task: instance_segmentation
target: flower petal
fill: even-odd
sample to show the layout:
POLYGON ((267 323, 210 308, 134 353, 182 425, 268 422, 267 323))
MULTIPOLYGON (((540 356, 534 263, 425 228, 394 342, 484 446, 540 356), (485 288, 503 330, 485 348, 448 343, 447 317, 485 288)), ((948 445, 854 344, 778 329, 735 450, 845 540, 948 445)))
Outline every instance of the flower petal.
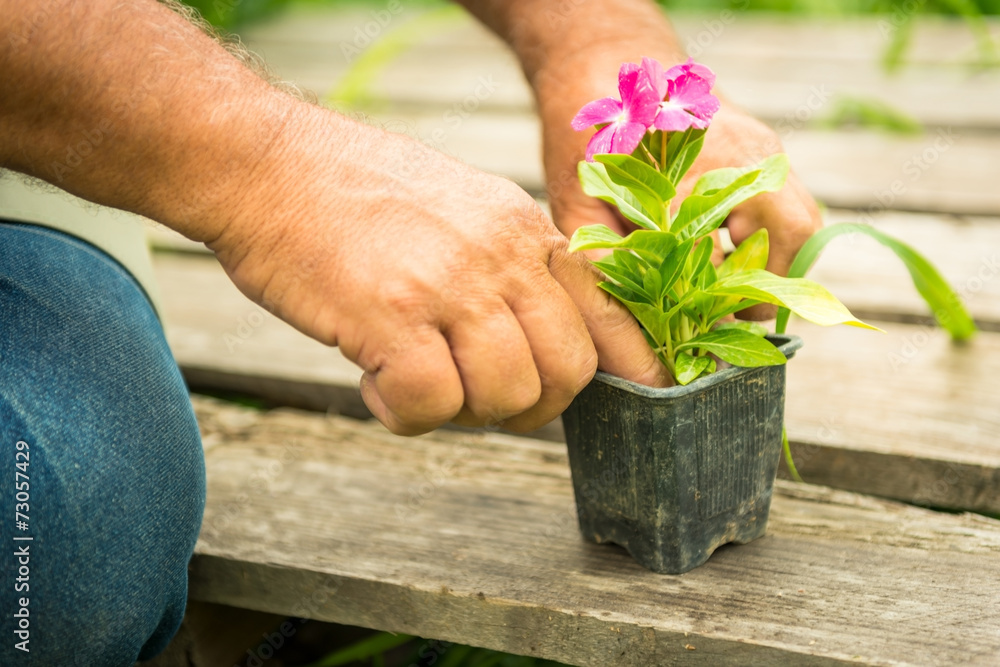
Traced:
POLYGON ((631 154, 637 148, 648 128, 647 124, 639 123, 630 122, 618 124, 614 132, 614 136, 611 142, 611 153, 631 154))
POLYGON ((639 66, 630 62, 622 63, 619 73, 619 91, 623 108, 629 108, 632 102, 632 98, 635 91, 639 74, 639 66))
POLYGON ((671 67, 665 74, 665 78, 669 81, 676 79, 685 74, 692 74, 706 81, 710 89, 715 83, 716 76, 710 68, 700 63, 697 63, 690 57, 687 62, 683 64, 671 67))
MULTIPOLYGON (((665 102, 660 105, 659 111, 653 122, 653 126, 658 129, 666 131, 680 131, 685 130, 694 125, 698 127, 695 123, 698 119, 693 115, 687 112, 683 107, 671 102, 665 102)), ((704 126, 698 129, 703 129, 708 126, 706 122, 704 126)))
POLYGON ((571 124, 574 130, 583 130, 598 124, 613 122, 621 116, 623 109, 622 103, 612 97, 607 97, 589 103, 582 108, 572 120, 571 124))
POLYGON ((644 57, 641 66, 653 88, 656 92, 658 100, 662 100, 666 95, 667 91, 667 83, 662 65, 655 59, 644 57))
POLYGON ((613 152, 612 147, 616 126, 615 124, 610 124, 597 132, 590 140, 586 149, 586 160, 592 162, 595 154, 604 154, 613 152))
POLYGON ((689 73, 704 79, 707 83, 710 89, 713 87, 716 79, 715 73, 707 66, 693 61, 690 57, 688 61, 685 65, 689 73))
POLYGON ((710 88, 707 80, 692 74, 686 74, 668 82, 669 91, 668 98, 670 104, 685 109, 704 121, 709 121, 718 110, 720 106, 719 100, 709 92, 710 88))

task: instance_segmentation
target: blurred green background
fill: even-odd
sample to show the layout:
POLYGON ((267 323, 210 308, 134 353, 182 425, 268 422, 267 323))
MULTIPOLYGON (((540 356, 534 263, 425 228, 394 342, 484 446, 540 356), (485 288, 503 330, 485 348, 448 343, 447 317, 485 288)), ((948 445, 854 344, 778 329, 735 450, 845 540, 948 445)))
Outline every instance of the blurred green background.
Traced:
MULTIPOLYGON (((856 14, 890 14, 894 11, 918 4, 916 13, 960 16, 968 19, 988 14, 1000 14, 1000 0, 749 0, 657 0, 659 4, 669 9, 696 11, 717 11, 726 8, 743 11, 777 12, 804 15, 841 16, 856 14)), ((265 17, 293 4, 308 5, 328 5, 381 6, 386 3, 381 0, 186 0, 188 4, 198 9, 207 20, 218 27, 231 29, 265 17)), ((433 6, 446 4, 445 0, 405 0, 408 6, 420 5, 433 6)))

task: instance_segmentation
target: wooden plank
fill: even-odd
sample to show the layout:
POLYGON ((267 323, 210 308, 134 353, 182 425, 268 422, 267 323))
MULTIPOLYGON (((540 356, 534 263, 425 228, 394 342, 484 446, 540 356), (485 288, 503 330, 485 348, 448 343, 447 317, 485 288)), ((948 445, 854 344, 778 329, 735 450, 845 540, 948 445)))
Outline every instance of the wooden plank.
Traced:
MULTIPOLYGON (((800 126, 806 112, 811 119, 832 109, 828 104, 837 93, 881 99, 931 125, 999 129, 1000 71, 980 70, 973 75, 961 65, 973 56, 973 41, 966 25, 932 19, 919 21, 909 58, 920 65, 890 76, 880 67, 880 57, 887 43, 878 16, 834 21, 754 15, 678 15, 675 21, 682 42, 688 50, 716 70, 727 94, 737 103, 770 122, 800 126)), ((432 26, 415 43, 376 76, 369 89, 374 100, 383 104, 439 107, 444 110, 470 94, 481 76, 498 82, 497 92, 481 102, 484 107, 528 111, 532 100, 516 62, 503 43, 471 19, 451 16, 432 26)), ((410 11, 392 19, 385 28, 374 29, 370 12, 314 11, 289 13, 274 21, 248 28, 243 34, 251 48, 262 53, 281 75, 323 95, 334 88, 359 54, 370 48, 358 31, 368 28, 376 41, 416 16, 410 11)))
POLYGON ((228 417, 235 409, 200 400, 195 402, 203 430, 218 443, 207 451, 208 505, 190 576, 193 599, 455 641, 582 665, 709 664, 713 665, 954 664, 991 665, 1000 653, 1000 523, 980 517, 944 515, 826 489, 779 484, 767 536, 749 545, 720 549, 705 566, 679 577, 646 572, 616 546, 587 544, 578 536, 568 467, 563 449, 555 444, 499 435, 440 434, 414 439, 396 438, 375 425, 284 411, 228 417))
POLYGON ((796 461, 805 479, 924 505, 967 509, 1000 515, 1000 409, 1000 335, 984 332, 965 346, 955 346, 940 329, 906 325, 884 325, 886 336, 845 327, 827 329, 795 321, 790 329, 804 337, 805 345, 788 367, 786 422, 789 438, 798 444, 796 461))
MULTIPOLYGON (((1000 333, 985 332, 964 348, 951 346, 942 332, 919 325, 884 323, 887 335, 847 328, 824 329, 793 321, 793 331, 802 333, 807 345, 789 367, 787 418, 790 437, 800 445, 798 458, 805 476, 834 486, 930 505, 1000 513, 1000 448, 995 444, 1000 422, 1000 333)), ((260 397, 271 403, 363 417, 369 414, 358 394, 360 371, 332 349, 313 341, 250 303, 234 288, 217 265, 201 257, 158 255, 156 259, 169 341, 190 385, 198 389, 227 390, 260 397)), ((558 423, 548 429, 543 437, 562 438, 558 423)))
MULTIPOLYGON (((828 212, 828 223, 867 223, 908 243, 929 258, 964 300, 973 316, 988 330, 1000 329, 1000 218, 960 218, 889 211, 870 216, 858 212, 835 209, 828 212)), ((892 252, 867 237, 844 236, 829 245, 808 275, 826 286, 853 310, 880 321, 917 322, 930 315, 929 309, 914 288, 908 272, 892 252)), ((156 269, 178 324, 214 321, 213 312, 233 313, 230 334, 239 324, 238 319, 250 305, 227 281, 214 262, 203 263, 194 258, 160 253, 155 257, 156 269), (193 302, 205 298, 220 299, 218 303, 199 306, 193 302), (189 308, 197 308, 197 315, 208 319, 196 319, 189 308), (212 289, 203 295, 203 285, 212 289)), ((207 254, 206 248, 164 228, 151 230, 150 239, 156 249, 207 254)), ((224 327, 218 333, 221 342, 226 332, 224 327)))
MULTIPOLYGON (((909 244, 931 261, 962 298, 970 312, 984 328, 993 331, 1000 330, 1000 219, 994 218, 925 215, 887 211, 870 216, 863 212, 834 209, 827 213, 827 224, 846 222, 868 224, 909 244)), ((930 310, 913 285, 911 277, 894 253, 870 238, 860 235, 842 237, 828 245, 808 276, 826 286, 857 313, 882 321, 891 320, 914 322, 930 315, 930 310)))
MULTIPOLYGON (((993 164, 1000 151, 1000 134, 975 134, 941 129, 920 137, 901 137, 872 132, 833 132, 801 129, 787 133, 783 141, 793 167, 810 191, 828 206, 877 212, 887 209, 973 215, 1000 215, 1000 191, 992 185, 993 164)), ((430 144, 481 169, 509 177, 535 195, 544 192, 541 162, 540 131, 537 119, 529 115, 501 114, 479 109, 462 118, 433 112, 376 115, 373 122, 383 122, 388 128, 422 138, 430 144)))

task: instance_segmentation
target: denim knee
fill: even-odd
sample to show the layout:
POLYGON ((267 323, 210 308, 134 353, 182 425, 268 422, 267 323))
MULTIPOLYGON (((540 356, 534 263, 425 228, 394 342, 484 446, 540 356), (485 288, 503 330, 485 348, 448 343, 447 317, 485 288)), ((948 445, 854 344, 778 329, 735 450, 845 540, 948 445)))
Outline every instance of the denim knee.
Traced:
POLYGON ((0 655, 1 664, 88 665, 128 665, 153 656, 167 644, 179 625, 186 601, 187 567, 197 537, 204 505, 204 463, 198 431, 185 387, 148 300, 128 274, 106 256, 86 244, 56 232, 0 223, 0 516, 22 520, 13 525, 14 548, 1 558, 0 612, 3 616, 0 655))

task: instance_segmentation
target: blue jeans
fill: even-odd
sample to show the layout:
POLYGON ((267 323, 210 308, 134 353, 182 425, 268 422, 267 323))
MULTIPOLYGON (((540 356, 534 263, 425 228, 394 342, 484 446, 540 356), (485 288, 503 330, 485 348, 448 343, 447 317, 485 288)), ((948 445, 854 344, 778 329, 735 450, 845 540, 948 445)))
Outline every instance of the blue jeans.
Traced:
POLYGON ((165 647, 181 623, 186 601, 188 564, 199 530, 205 499, 204 459, 197 426, 186 389, 154 311, 141 288, 121 266, 98 249, 63 233, 31 225, 0 222, 0 618, 0 665, 124 666, 153 657, 165 647))

